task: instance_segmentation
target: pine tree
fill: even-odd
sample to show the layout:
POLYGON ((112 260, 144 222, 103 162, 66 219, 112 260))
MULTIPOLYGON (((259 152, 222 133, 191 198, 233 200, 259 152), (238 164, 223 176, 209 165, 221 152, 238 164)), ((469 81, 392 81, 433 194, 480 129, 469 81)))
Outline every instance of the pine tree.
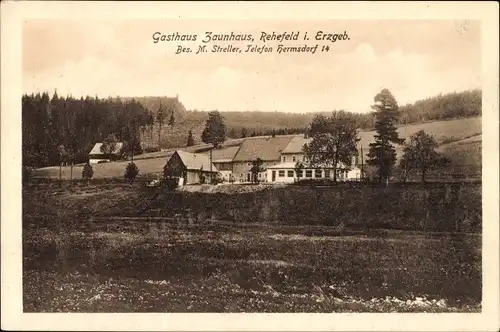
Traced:
POLYGON ((135 163, 131 162, 130 162, 127 166, 125 170, 124 177, 126 179, 131 183, 134 182, 135 179, 139 173, 139 170, 135 163))
POLYGON ((161 104, 160 104, 156 117, 156 121, 158 124, 158 147, 162 146, 161 145, 161 132, 163 124, 164 124, 165 118, 164 110, 161 104))
POLYGON ((369 150, 367 164, 376 166, 380 183, 384 178, 388 181, 396 161, 396 152, 393 144, 404 144, 404 139, 400 139, 396 127, 399 117, 399 111, 397 101, 388 89, 384 89, 374 97, 374 104, 372 108, 375 112, 376 121, 375 126, 376 133, 375 138, 375 142, 369 144, 369 150))
POLYGON ((189 130, 188 135, 187 142, 187 146, 193 146, 194 144, 194 140, 192 132, 192 130, 189 130))
POLYGON ((201 138, 203 142, 209 144, 213 144, 214 148, 218 148, 226 139, 226 127, 223 119, 221 115, 218 111, 213 111, 208 113, 208 118, 206 121, 205 127, 202 133, 201 138))

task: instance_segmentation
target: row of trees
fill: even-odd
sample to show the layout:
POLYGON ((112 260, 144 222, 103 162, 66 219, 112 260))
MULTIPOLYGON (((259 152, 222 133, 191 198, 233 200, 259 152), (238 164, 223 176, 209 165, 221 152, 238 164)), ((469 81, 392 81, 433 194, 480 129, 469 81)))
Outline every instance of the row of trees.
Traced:
MULTIPOLYGON (((423 131, 418 132, 409 138, 408 142, 399 137, 396 126, 400 121, 401 113, 397 101, 388 89, 384 89, 374 97, 373 111, 371 115, 375 120, 374 128, 376 132, 374 142, 370 143, 366 163, 376 169, 379 181, 388 181, 392 174, 397 160, 395 145, 403 145, 403 155, 400 161, 403 182, 411 170, 419 170, 423 182, 428 171, 432 169, 446 166, 450 161, 436 151, 438 144, 434 138, 423 131)), ((351 168, 353 156, 358 154, 359 130, 359 120, 358 115, 342 111, 333 111, 330 116, 316 115, 305 133, 312 138, 310 143, 304 145, 303 150, 309 164, 313 167, 326 164, 332 165, 334 181, 338 181, 336 168, 341 164, 351 168)), ((214 148, 219 148, 226 138, 226 126, 223 118, 218 111, 214 111, 209 113, 201 138, 204 143, 212 144, 214 148)), ((252 164, 251 171, 253 180, 257 182, 257 174, 263 171, 263 161, 258 158, 252 164)), ((295 169, 299 170, 305 166, 298 162, 295 169)), ((192 131, 189 135, 192 139, 192 131)))
POLYGON ((88 159, 88 153, 96 142, 101 142, 112 134, 118 141, 127 142, 125 148, 131 153, 137 152, 140 146, 140 132, 148 126, 152 126, 154 122, 153 115, 139 103, 133 100, 126 102, 114 98, 103 99, 89 97, 77 99, 72 97, 61 98, 55 92, 51 99, 46 91, 42 94, 22 95, 22 138, 23 166, 41 167, 66 163, 82 163, 88 159))
MULTIPOLYGON (((373 115, 376 120, 374 142, 370 143, 366 163, 374 167, 377 171, 379 182, 386 181, 391 177, 397 158, 395 145, 404 145, 404 153, 400 162, 403 182, 411 170, 418 170, 421 174, 422 179, 424 183, 426 174, 431 169, 443 167, 449 163, 448 159, 436 152, 437 144, 434 138, 423 131, 418 132, 409 138, 408 142, 399 137, 396 127, 401 115, 396 99, 388 89, 384 89, 374 97, 373 115)), ((333 166, 334 181, 337 181, 337 165, 342 164, 349 168, 352 162, 352 156, 359 153, 357 148, 359 128, 355 118, 352 114, 341 111, 335 111, 328 117, 319 114, 313 119, 309 131, 312 138, 311 142, 304 145, 303 150, 311 167, 327 164, 333 166)), ((296 166, 297 171, 305 166, 299 161, 296 166)))

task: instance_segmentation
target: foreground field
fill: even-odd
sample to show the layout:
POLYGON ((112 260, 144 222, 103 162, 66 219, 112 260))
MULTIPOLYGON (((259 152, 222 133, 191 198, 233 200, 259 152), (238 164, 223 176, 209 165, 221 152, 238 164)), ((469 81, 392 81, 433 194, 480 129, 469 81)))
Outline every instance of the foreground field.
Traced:
POLYGON ((23 188, 23 280, 24 310, 30 312, 380 312, 466 312, 479 311, 481 303, 481 184, 442 184, 378 187, 326 187, 218 186, 207 192, 164 192, 137 184, 111 183, 91 184, 34 184, 23 188), (183 209, 188 210, 189 225, 181 216, 174 225, 175 215, 183 209))
POLYGON ((358 232, 321 227, 257 226, 246 227, 215 225, 179 226, 163 223, 109 221, 85 225, 70 232, 55 232, 32 227, 24 230, 24 304, 24 312, 387 312, 480 312, 481 293, 480 236, 463 234, 428 234, 392 231, 358 232))

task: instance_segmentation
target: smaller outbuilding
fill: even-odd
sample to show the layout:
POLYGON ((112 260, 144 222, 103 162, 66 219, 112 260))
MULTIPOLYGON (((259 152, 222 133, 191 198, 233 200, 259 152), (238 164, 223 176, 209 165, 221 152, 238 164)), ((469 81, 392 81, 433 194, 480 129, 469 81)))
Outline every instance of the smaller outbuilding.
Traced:
POLYGON ((95 164, 105 162, 107 162, 120 159, 123 147, 123 142, 117 142, 114 149, 111 153, 112 154, 107 155, 101 151, 101 146, 102 148, 103 143, 96 143, 90 152, 88 157, 89 159, 89 163, 91 164, 95 164))
POLYGON ((181 179, 178 183, 186 185, 187 184, 196 184, 209 183, 211 175, 214 180, 219 176, 219 172, 215 165, 211 164, 209 157, 205 154, 197 154, 176 150, 167 162, 165 167, 169 170, 170 176, 181 179))

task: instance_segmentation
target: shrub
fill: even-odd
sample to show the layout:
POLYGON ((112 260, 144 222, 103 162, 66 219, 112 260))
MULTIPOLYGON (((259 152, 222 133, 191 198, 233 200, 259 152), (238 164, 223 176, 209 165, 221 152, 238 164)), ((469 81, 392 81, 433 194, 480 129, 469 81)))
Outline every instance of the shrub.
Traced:
POLYGON ((82 178, 86 180, 87 180, 87 184, 89 183, 93 176, 93 171, 92 166, 88 163, 86 163, 83 168, 82 173, 82 178))
POLYGON ((132 183, 135 179, 139 173, 139 170, 135 163, 132 162, 128 164, 125 170, 124 178, 132 183))
POLYGON ((164 179, 163 182, 164 187, 168 189, 169 190, 175 190, 178 186, 178 178, 172 177, 168 177, 164 179))

